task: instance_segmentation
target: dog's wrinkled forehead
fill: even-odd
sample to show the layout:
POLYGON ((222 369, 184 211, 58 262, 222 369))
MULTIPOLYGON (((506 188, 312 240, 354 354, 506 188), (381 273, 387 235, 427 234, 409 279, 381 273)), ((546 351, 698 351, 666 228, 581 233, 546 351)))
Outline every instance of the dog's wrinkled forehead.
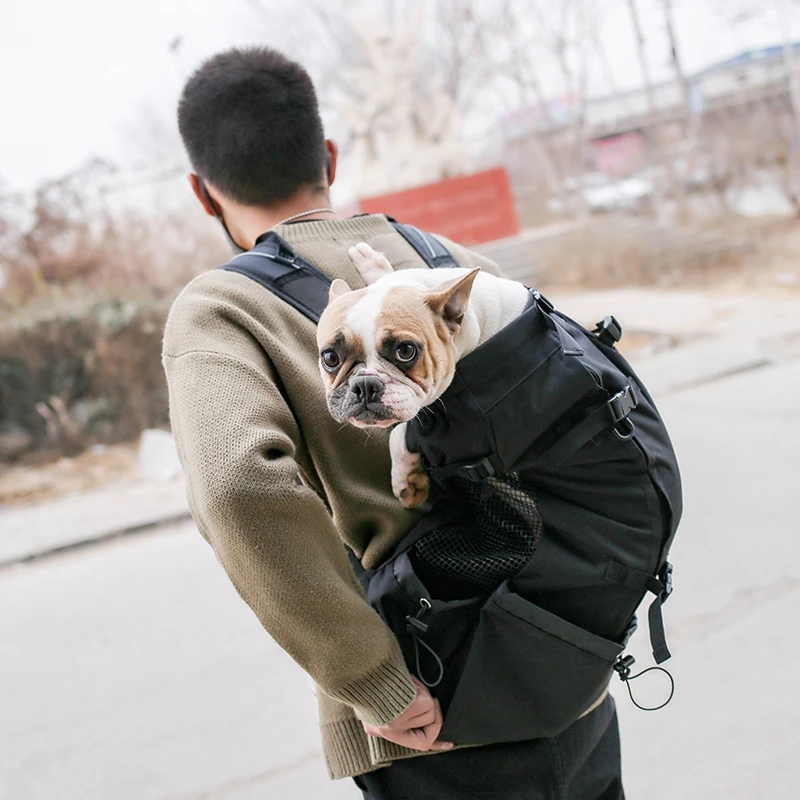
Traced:
POLYGON ((435 316, 425 301, 425 294, 422 289, 410 286, 388 284, 350 292, 338 297, 331 303, 320 321, 318 339, 321 345, 335 347, 340 350, 346 350, 348 359, 356 362, 363 361, 379 352, 383 343, 401 336, 426 339, 433 334, 436 323, 435 316))

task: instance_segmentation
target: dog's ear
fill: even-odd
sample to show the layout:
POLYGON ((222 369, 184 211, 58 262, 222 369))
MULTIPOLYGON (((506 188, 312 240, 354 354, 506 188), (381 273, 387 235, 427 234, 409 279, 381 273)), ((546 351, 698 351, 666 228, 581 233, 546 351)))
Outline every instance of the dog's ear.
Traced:
POLYGON ((462 324, 473 285, 480 268, 475 268, 463 276, 444 283, 430 290, 426 302, 434 313, 441 315, 450 330, 455 333, 462 324))
POLYGON ((333 302, 336 298, 341 296, 350 292, 351 290, 347 283, 344 280, 336 278, 330 285, 328 303, 333 302))

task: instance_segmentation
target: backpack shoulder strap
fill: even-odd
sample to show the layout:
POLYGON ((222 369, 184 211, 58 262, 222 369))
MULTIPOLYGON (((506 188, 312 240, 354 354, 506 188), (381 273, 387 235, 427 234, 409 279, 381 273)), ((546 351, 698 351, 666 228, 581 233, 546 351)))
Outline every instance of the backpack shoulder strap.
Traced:
POLYGON ((390 217, 386 217, 392 225, 406 240, 431 269, 460 267, 459 263, 439 240, 409 224, 400 223, 390 217))
POLYGON ((253 249, 236 256, 219 268, 245 275, 263 286, 293 307, 316 324, 328 302, 329 288, 333 281, 313 265, 301 258, 286 241, 273 232, 268 232, 253 249))

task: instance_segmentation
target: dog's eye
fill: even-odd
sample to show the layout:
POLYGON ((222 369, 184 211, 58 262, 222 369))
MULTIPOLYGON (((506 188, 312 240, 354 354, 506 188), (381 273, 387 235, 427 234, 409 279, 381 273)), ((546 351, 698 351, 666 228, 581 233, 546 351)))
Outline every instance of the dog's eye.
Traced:
POLYGON ((396 349, 396 357, 398 361, 407 363, 412 361, 417 357, 418 349, 416 345, 410 342, 401 342, 396 349))
POLYGON ((341 363, 341 359, 338 353, 334 350, 330 349, 326 349, 321 352, 321 360, 324 368, 328 371, 334 371, 340 367, 341 363))

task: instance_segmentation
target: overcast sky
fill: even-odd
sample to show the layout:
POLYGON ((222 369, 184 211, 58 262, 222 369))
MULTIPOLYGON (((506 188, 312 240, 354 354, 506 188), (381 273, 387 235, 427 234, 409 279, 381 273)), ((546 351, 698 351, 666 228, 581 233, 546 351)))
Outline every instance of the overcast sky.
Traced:
MULTIPOLYGON (((150 120, 172 126, 176 99, 186 74, 204 57, 229 45, 259 42, 280 46, 280 31, 268 31, 246 0, 60 0, 0 0, 0 179, 17 188, 28 188, 43 178, 64 173, 94 155, 128 163, 144 157, 150 120), (177 36, 183 41, 175 53, 169 49, 177 36)), ((780 43, 771 0, 752 1, 768 11, 742 25, 729 24, 734 0, 675 0, 675 12, 686 69, 696 70, 750 48, 780 43)), ((604 18, 602 35, 620 88, 640 82, 630 25, 624 11, 624 0, 601 0, 604 18)), ((638 0, 654 43, 649 57, 655 77, 668 75, 667 55, 655 10, 658 0, 638 0)), ((791 5, 791 37, 800 39, 800 5, 791 5)), ((302 0, 280 0, 284 9, 302 8, 302 0)), ((593 93, 604 89, 595 78, 593 93)))

